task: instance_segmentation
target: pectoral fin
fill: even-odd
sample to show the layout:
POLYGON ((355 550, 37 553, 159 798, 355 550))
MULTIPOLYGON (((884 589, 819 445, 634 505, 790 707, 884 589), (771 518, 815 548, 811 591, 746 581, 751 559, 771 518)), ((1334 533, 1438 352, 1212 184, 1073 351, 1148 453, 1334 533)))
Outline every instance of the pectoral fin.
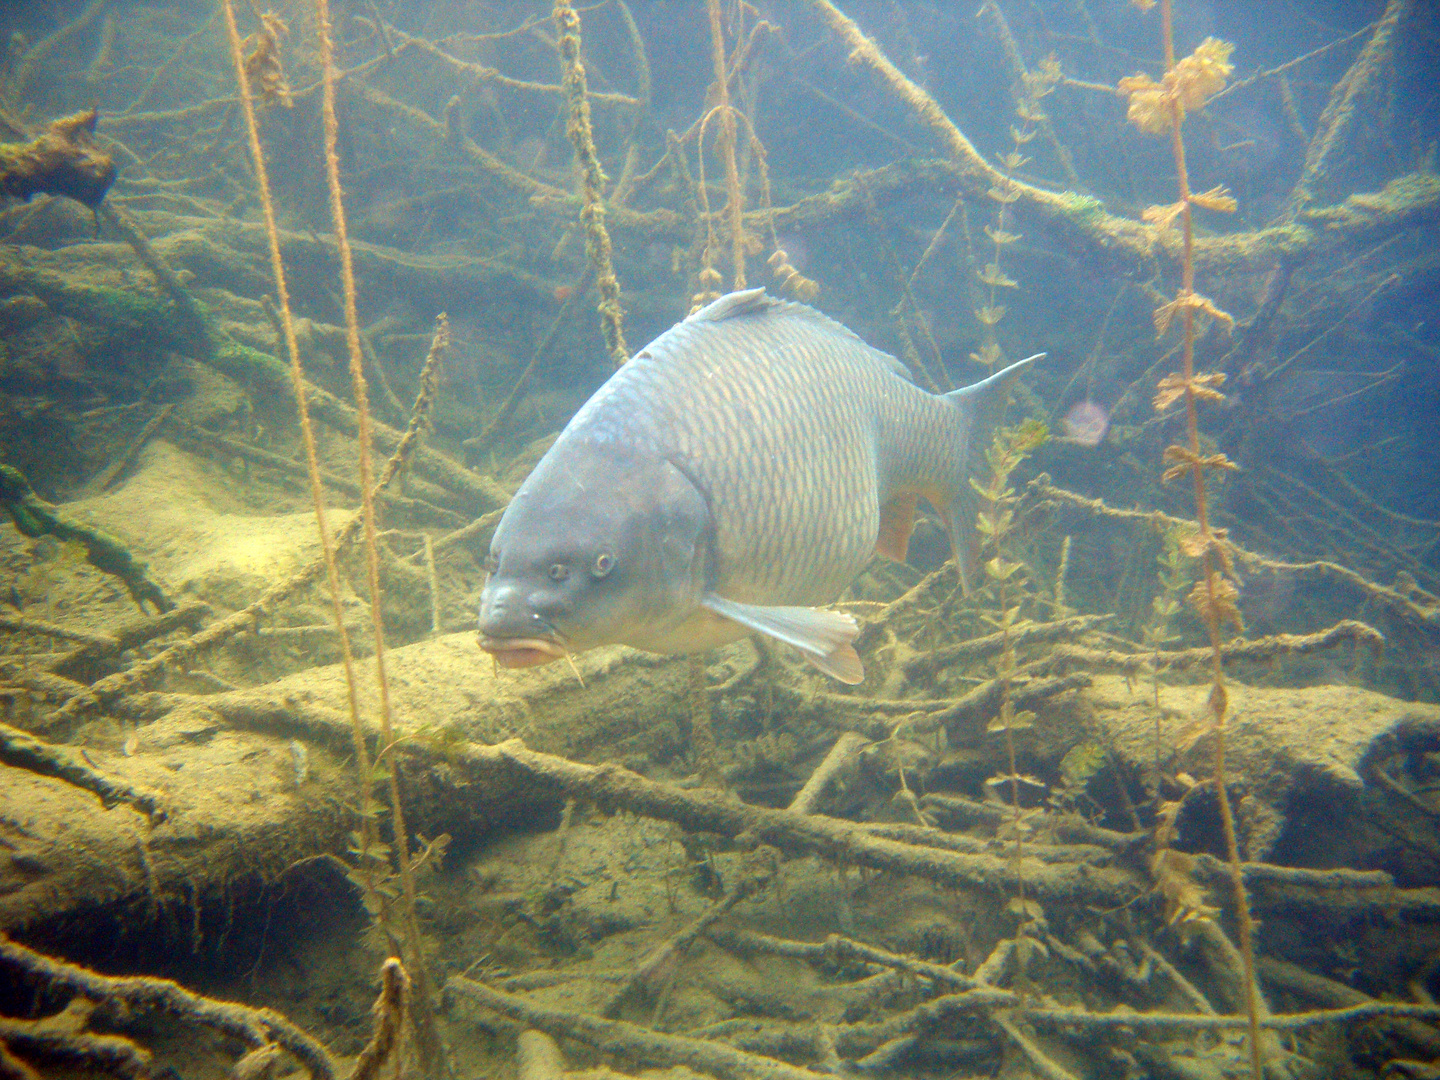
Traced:
POLYGON ((711 592, 701 602, 704 607, 743 626, 793 646, 812 664, 828 675, 846 684, 857 684, 863 680, 863 665, 852 644, 859 632, 858 624, 850 615, 818 608, 750 605, 729 600, 711 592))

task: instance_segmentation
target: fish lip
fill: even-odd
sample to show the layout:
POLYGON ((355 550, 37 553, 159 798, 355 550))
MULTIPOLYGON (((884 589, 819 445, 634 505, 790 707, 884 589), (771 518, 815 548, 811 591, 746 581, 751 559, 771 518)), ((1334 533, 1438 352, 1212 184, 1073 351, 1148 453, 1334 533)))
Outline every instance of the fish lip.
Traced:
POLYGON ((502 667, 515 669, 538 666, 563 658, 568 651, 562 642, 554 638, 493 637, 481 633, 479 640, 480 649, 491 654, 502 667))

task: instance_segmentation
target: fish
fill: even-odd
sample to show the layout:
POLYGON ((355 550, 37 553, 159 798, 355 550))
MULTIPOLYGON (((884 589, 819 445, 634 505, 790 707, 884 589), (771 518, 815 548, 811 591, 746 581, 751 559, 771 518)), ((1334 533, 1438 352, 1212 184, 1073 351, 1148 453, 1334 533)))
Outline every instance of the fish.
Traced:
POLYGON ((616 371, 576 413, 509 502, 493 535, 479 607, 479 645, 506 669, 536 666, 610 643, 668 655, 700 652, 758 633, 790 645, 819 670, 848 685, 863 680, 863 665, 853 643, 860 629, 853 616, 827 608, 877 553, 904 560, 919 499, 927 499, 944 521, 967 593, 976 579, 979 557, 977 476, 989 471, 985 456, 1017 375, 1044 354, 1027 358, 973 385, 942 395, 917 387, 902 364, 816 309, 769 296, 762 287, 724 295, 673 326, 616 371))

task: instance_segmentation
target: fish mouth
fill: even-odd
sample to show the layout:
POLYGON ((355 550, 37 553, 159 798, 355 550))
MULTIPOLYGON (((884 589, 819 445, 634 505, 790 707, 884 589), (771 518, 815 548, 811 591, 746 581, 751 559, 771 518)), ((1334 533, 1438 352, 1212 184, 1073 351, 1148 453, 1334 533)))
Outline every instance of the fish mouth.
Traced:
POLYGON ((480 648, 492 655, 500 666, 511 669, 538 666, 560 659, 567 655, 567 649, 558 640, 541 638, 497 638, 481 634, 479 641, 480 648))

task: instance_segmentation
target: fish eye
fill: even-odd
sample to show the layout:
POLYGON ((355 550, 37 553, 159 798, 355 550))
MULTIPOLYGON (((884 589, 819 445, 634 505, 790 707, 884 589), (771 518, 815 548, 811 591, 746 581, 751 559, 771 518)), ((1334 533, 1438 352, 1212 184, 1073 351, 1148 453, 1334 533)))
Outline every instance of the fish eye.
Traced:
POLYGON ((569 570, 568 566, 562 563, 551 564, 548 571, 548 575, 551 580, 557 582, 565 580, 569 574, 569 570))
POLYGON ((614 557, 608 553, 603 552, 596 556, 592 569, 592 575, 597 578, 602 578, 606 576, 614 569, 615 563, 614 557))

